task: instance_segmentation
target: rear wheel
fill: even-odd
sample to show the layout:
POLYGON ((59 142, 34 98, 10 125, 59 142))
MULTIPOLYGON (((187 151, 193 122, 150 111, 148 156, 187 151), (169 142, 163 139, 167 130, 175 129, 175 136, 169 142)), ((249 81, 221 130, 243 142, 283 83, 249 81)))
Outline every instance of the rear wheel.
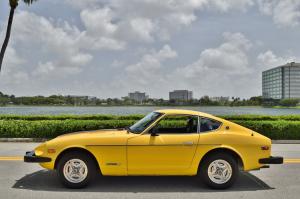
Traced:
POLYGON ((63 157, 59 161, 57 169, 59 178, 63 185, 69 188, 82 188, 88 185, 95 175, 96 171, 96 167, 94 162, 92 158, 88 155, 84 153, 80 152, 70 152, 63 155, 63 157))
POLYGON ((216 153, 204 159, 199 168, 199 172, 198 173, 202 181, 208 186, 215 189, 223 189, 228 188, 233 185, 233 184, 236 180, 239 172, 238 167, 237 160, 234 159, 231 155, 224 153, 216 153))

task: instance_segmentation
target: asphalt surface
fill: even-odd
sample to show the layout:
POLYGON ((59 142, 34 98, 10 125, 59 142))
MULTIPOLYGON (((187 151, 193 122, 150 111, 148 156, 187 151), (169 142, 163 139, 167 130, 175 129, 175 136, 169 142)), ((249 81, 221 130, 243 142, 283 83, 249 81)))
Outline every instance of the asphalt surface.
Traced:
POLYGON ((57 199, 72 198, 94 198, 101 199, 116 198, 120 199, 125 198, 171 198, 183 198, 187 199, 198 198, 253 198, 257 199, 262 198, 300 198, 300 144, 276 144, 272 146, 272 153, 287 158, 286 163, 282 165, 273 165, 268 169, 263 169, 259 171, 252 171, 248 173, 241 173, 235 185, 231 189, 218 191, 207 188, 194 177, 102 177, 98 177, 95 182, 85 189, 75 190, 65 188, 59 183, 55 172, 45 170, 36 164, 22 162, 20 157, 27 151, 33 149, 38 143, 0 143, 0 199, 15 198, 29 198, 48 199, 53 198, 57 199))

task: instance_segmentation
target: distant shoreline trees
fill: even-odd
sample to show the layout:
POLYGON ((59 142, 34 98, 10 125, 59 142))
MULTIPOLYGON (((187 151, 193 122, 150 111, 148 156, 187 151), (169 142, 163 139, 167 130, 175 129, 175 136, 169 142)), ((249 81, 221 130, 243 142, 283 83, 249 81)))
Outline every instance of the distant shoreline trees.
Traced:
POLYGON ((50 106, 138 106, 136 105, 143 106, 271 106, 275 106, 294 107, 299 103, 299 99, 291 99, 275 100, 269 99, 266 101, 263 100, 261 96, 252 97, 248 99, 230 98, 226 99, 221 97, 219 101, 213 100, 208 96, 204 96, 199 99, 194 99, 187 101, 179 101, 159 99, 152 99, 150 98, 142 102, 138 102, 128 98, 129 97, 118 98, 114 98, 100 99, 96 97, 67 95, 66 96, 58 95, 52 95, 47 97, 43 96, 24 96, 18 97, 11 95, 4 94, 0 91, 0 106, 15 105, 50 106))

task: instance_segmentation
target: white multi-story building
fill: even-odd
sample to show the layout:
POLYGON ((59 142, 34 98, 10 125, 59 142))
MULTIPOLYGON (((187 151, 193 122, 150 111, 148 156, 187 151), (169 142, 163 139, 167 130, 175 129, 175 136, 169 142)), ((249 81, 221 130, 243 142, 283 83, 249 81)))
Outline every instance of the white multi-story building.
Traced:
POLYGON ((133 100, 137 102, 142 102, 148 99, 148 94, 147 96, 145 92, 142 92, 144 93, 137 91, 133 92, 128 94, 129 99, 133 100))
POLYGON ((210 99, 211 101, 220 102, 226 102, 230 100, 230 97, 225 97, 221 96, 219 97, 211 97, 210 99))
POLYGON ((282 99, 296 98, 300 98, 300 63, 291 62, 284 65, 273 68, 262 72, 262 90, 263 98, 282 99))
POLYGON ((169 100, 182 101, 188 101, 192 99, 193 99, 193 93, 192 91, 184 90, 176 90, 169 92, 169 100))

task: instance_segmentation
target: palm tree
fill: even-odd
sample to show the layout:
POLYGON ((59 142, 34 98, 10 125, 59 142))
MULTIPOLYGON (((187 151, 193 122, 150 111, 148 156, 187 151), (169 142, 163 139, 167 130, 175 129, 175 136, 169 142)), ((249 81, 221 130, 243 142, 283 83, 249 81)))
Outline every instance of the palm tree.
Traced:
MULTIPOLYGON (((15 9, 17 8, 19 0, 9 0, 10 9, 10 13, 9 15, 7 27, 6 34, 1 50, 0 55, 0 72, 1 70, 2 64, 5 52, 10 38, 11 33, 11 29, 14 15, 15 9)), ((38 1, 36 0, 23 0, 24 3, 28 5, 32 4, 34 1, 38 1)))

